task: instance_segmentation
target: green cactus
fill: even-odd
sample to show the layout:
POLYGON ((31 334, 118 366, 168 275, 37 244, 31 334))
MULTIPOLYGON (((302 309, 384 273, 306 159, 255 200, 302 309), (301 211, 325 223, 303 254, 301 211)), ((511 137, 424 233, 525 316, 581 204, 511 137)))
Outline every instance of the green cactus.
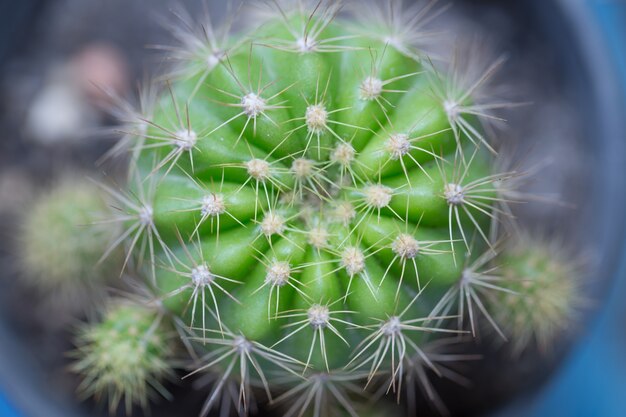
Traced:
POLYGON ((102 223, 111 217, 105 197, 96 185, 87 181, 68 177, 64 177, 47 192, 38 198, 32 205, 22 223, 19 255, 22 273, 32 286, 39 289, 49 301, 58 306, 71 309, 90 309, 97 300, 97 294, 102 286, 119 271, 120 263, 114 261, 120 258, 119 252, 109 254, 107 262, 100 262, 104 254, 119 233, 119 225, 102 223))
POLYGON ((571 254, 564 250, 562 242, 548 240, 525 233, 510 241, 499 256, 500 274, 506 283, 506 291, 502 292, 499 297, 491 301, 490 306, 496 321, 501 324, 504 333, 511 341, 510 346, 514 355, 519 355, 530 346, 535 345, 541 352, 549 351, 555 341, 572 325, 573 319, 588 304, 581 293, 581 271, 584 263, 579 256, 575 262, 571 258, 571 254))
POLYGON ((77 350, 72 354, 78 358, 72 366, 74 371, 84 374, 84 378, 79 388, 82 396, 87 397, 94 395, 98 398, 107 396, 110 411, 114 412, 120 402, 124 402, 127 413, 131 412, 133 405, 138 404, 147 410, 149 398, 156 392, 168 397, 168 393, 162 384, 162 380, 173 374, 168 362, 172 353, 171 337, 161 324, 162 315, 155 309, 143 304, 126 300, 109 300, 102 322, 94 325, 85 325, 79 331, 77 339, 77 350))
MULTIPOLYGON (((149 113, 132 112, 126 121, 132 129, 122 143, 131 144, 130 177, 126 190, 104 186, 114 199, 122 232, 108 250, 124 246, 127 259, 183 335, 184 343, 195 350, 191 375, 204 374, 209 388, 202 416, 214 409, 232 410, 242 415, 255 412, 257 402, 278 404, 285 416, 330 416, 341 412, 356 417, 359 391, 393 394, 400 401, 409 386, 409 397, 421 388, 441 413, 446 408, 428 381, 429 374, 461 381, 443 362, 476 358, 439 352, 434 349, 467 335, 475 336, 482 322, 504 337, 519 337, 515 329, 499 328, 499 307, 490 302, 518 295, 508 276, 495 270, 501 246, 493 241, 495 223, 508 220, 512 192, 504 186, 520 172, 495 172, 498 147, 485 136, 483 126, 501 104, 487 101, 479 92, 501 62, 497 62, 472 79, 460 68, 442 72, 416 47, 431 7, 402 9, 401 1, 381 10, 368 3, 355 16, 339 16, 340 3, 322 1, 288 8, 275 3, 269 14, 255 14, 258 25, 243 36, 204 27, 203 36, 180 29, 175 34, 185 42, 170 56, 181 62, 169 75, 149 113)), ((129 377, 121 363, 104 362, 101 335, 112 327, 127 332, 125 312, 117 312, 80 336, 84 357, 75 368, 85 375, 85 393, 109 394, 113 409, 124 395, 127 404, 146 402, 146 384, 155 385, 166 373, 167 350, 157 341, 149 345, 150 354, 134 366, 129 377)), ((107 340, 107 344, 135 344, 133 337, 107 340)), ((569 318, 564 313, 551 316, 560 322, 569 318)), ((549 272, 539 263, 533 273, 549 272)))

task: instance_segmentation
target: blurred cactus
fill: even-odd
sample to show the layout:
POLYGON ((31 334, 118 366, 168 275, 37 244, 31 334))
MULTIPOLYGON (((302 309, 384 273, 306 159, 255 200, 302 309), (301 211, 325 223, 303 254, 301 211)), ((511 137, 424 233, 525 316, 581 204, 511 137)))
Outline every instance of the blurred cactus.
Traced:
POLYGON ((548 351, 557 339, 571 326, 573 319, 587 303, 581 293, 581 259, 573 260, 561 244, 524 234, 511 240, 499 257, 501 276, 505 279, 507 291, 501 293, 500 297, 492 301, 491 309, 494 313, 497 322, 501 324, 504 332, 511 341, 510 345, 514 354, 519 355, 530 346, 534 345, 542 351, 548 351))
MULTIPOLYGON (((435 66, 421 47, 436 2, 404 9, 399 0, 382 9, 373 3, 358 4, 356 14, 343 13, 339 1, 276 2, 251 18, 244 36, 231 33, 230 27, 212 28, 210 20, 195 26, 186 20, 174 31, 183 46, 167 49, 176 63, 159 90, 151 86, 152 103, 142 103, 143 109, 121 109, 125 136, 112 154, 127 146, 130 152, 129 182, 125 187, 104 186, 117 210, 108 224, 121 228, 114 240, 106 229, 101 234, 64 231, 77 239, 71 250, 45 242, 64 240, 42 231, 50 225, 74 224, 81 199, 67 207, 71 197, 62 195, 51 203, 58 221, 37 213, 30 228, 45 249, 65 252, 28 261, 34 265, 63 260, 49 279, 57 281, 68 273, 91 282, 92 264, 121 247, 126 251, 126 262, 143 280, 161 314, 139 305, 114 302, 101 322, 79 332, 76 371, 84 375, 82 393, 108 396, 112 410, 123 399, 129 412, 134 403, 146 407, 151 386, 163 394, 160 380, 170 374, 169 349, 160 318, 175 326, 191 354, 190 376, 197 376, 209 390, 202 412, 255 414, 259 403, 274 403, 285 417, 358 415, 360 396, 389 397, 415 407, 414 397, 421 391, 441 414, 447 409, 428 378, 437 377, 466 381, 447 365, 451 361, 476 359, 473 355, 450 354, 441 348, 476 335, 482 323, 523 351, 532 339, 544 346, 555 331, 566 327, 577 304, 577 288, 565 280, 569 266, 524 240, 519 249, 509 250, 496 228, 498 222, 513 222, 510 204, 517 202, 512 186, 523 172, 494 172, 498 164, 498 143, 485 133, 495 110, 507 105, 488 96, 484 89, 502 61, 476 68, 435 66)), ((43 277, 51 270, 47 266, 34 271, 43 277)))
POLYGON ((111 216, 104 195, 97 186, 85 180, 80 180, 64 177, 52 189, 38 198, 26 212, 23 220, 19 253, 23 275, 32 285, 46 295, 47 299, 62 307, 73 309, 82 308, 95 301, 93 296, 116 271, 120 264, 113 261, 120 256, 113 255, 105 263, 99 262, 106 250, 119 234, 119 226, 101 223, 111 216))
POLYGON ((132 406, 136 404, 148 409, 148 400, 156 392, 168 397, 167 391, 160 382, 172 373, 168 360, 172 352, 171 338, 161 324, 161 316, 156 310, 145 305, 125 300, 113 300, 108 303, 102 322, 83 326, 78 333, 77 341, 78 349, 72 354, 79 359, 73 364, 73 370, 85 375, 79 389, 83 396, 108 397, 109 408, 113 413, 122 400, 128 413, 132 410, 132 406))

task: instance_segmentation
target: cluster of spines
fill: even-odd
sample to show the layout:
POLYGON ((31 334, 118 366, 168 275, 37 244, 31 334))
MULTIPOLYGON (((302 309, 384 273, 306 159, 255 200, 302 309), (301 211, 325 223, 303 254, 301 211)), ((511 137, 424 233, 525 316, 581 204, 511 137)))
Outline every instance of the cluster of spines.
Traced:
MULTIPOLYGON (((185 68, 201 63, 207 64, 183 100, 169 79, 158 107, 170 109, 168 125, 142 116, 135 123, 143 128, 135 132, 131 192, 108 189, 123 211, 117 219, 126 229, 109 249, 124 245, 140 271, 145 260, 159 299, 186 320, 203 360, 193 372, 218 372, 203 412, 207 413, 219 399, 231 398, 239 414, 248 412, 254 384, 262 386, 270 400, 275 387, 268 381, 267 370, 280 370, 302 380, 276 399, 289 399, 295 392, 306 392, 305 400, 292 401, 286 415, 302 415, 315 398, 314 416, 324 415, 320 403, 329 401, 355 415, 349 394, 357 382, 364 381, 366 386, 382 376, 388 380, 386 391, 401 392, 403 380, 415 372, 419 384, 430 390, 424 379, 424 366, 437 375, 443 375, 421 347, 433 333, 467 334, 465 319, 469 317, 469 333, 477 335, 477 316, 482 316, 501 336, 505 337, 483 300, 484 294, 512 293, 492 267, 498 248, 486 227, 510 212, 493 206, 512 202, 502 197, 502 185, 521 174, 516 172, 475 174, 472 167, 489 165, 481 148, 496 152, 472 118, 489 120, 502 103, 474 103, 473 94, 491 78, 500 61, 467 85, 455 73, 442 75, 434 67, 427 69, 433 101, 439 103, 450 127, 419 135, 394 130, 389 113, 397 108, 385 97, 403 95, 408 89, 392 87, 395 82, 415 78, 422 70, 386 79, 378 78, 380 56, 373 55, 356 93, 361 101, 374 101, 382 118, 364 127, 335 120, 335 114, 354 110, 350 107, 330 108, 327 101, 332 77, 318 75, 310 97, 302 96, 304 115, 284 120, 274 118, 274 111, 288 109, 296 81, 279 90, 272 82, 263 81, 263 64, 248 62, 247 80, 239 79, 229 53, 246 43, 215 37, 212 29, 205 40, 187 38, 194 50, 177 50, 185 68), (221 297, 241 305, 237 293, 247 297, 267 293, 266 314, 269 321, 287 321, 283 335, 266 345, 226 325, 219 308, 221 297), (237 247, 252 251, 265 276, 253 291, 236 292, 243 282, 215 272, 206 253, 213 259, 234 240, 218 234, 225 220, 243 227, 245 220, 252 220, 253 231, 233 233, 237 247), (410 226, 418 208, 411 194, 415 181, 405 164, 410 163, 431 182, 441 183, 435 208, 447 210, 448 235, 442 238, 416 239, 421 220, 410 226), (420 280, 416 257, 446 255, 458 278, 438 304, 421 307, 422 317, 407 316, 428 284, 420 280), (240 95, 214 86, 211 90, 226 101, 214 100, 218 105, 235 109, 226 119, 201 121, 189 108, 212 71, 221 65, 239 87, 240 95), (351 319, 358 311, 336 308, 350 296, 355 276, 375 301, 393 268, 400 269, 398 284, 391 290, 394 308, 378 307, 373 324, 351 319), (334 300, 310 298, 302 274, 310 267, 323 279, 341 270, 349 277, 344 294, 334 300), (199 145, 208 137, 218 137, 228 125, 236 126, 233 144, 234 162, 199 166, 193 155, 212 151, 199 145), (329 362, 325 338, 331 333, 347 345, 360 340, 342 368, 334 369, 329 362), (281 140, 263 144, 272 148, 263 156, 246 140, 248 135, 258 139, 282 123, 295 125, 281 140), (280 347, 310 328, 310 347, 306 360, 293 358, 280 347), (430 138, 452 132, 454 153, 452 162, 431 145, 430 138), (283 286, 302 296, 303 308, 281 310, 280 292, 283 286), (181 221, 193 224, 187 231, 176 230, 174 245, 168 244, 159 225, 181 221), (385 251, 391 255, 375 281, 369 271, 370 258, 385 251), (382 148, 362 155, 364 132, 375 135, 382 148), (305 131, 303 149, 289 152, 289 139, 305 131), (177 277, 167 288, 159 288, 159 269, 177 277), (403 181, 381 181, 382 176, 396 168, 403 181), (168 198, 182 202, 176 210, 157 206, 168 198), (216 243, 206 246, 200 239, 207 226, 216 243), (416 286, 402 286, 407 269, 416 277, 416 286), (198 178, 203 169, 212 172, 210 185, 198 178), (307 247, 317 254, 313 263, 303 260, 307 247), (376 224, 398 229, 392 235, 376 230, 376 224), (320 369, 309 369, 318 348, 320 369), (482 256, 471 255, 474 246, 487 248, 482 256), (414 152, 423 153, 431 164, 415 159, 414 152), (240 388, 236 399, 232 394, 233 382, 240 388), (147 165, 143 154, 153 154, 152 163, 147 165), (190 294, 181 307, 180 295, 190 294), (458 327, 445 324, 457 318, 458 327), (206 51, 213 60, 202 61, 206 51), (206 325, 208 321, 218 324, 213 329, 206 325), (381 209, 392 213, 381 217, 381 209)), ((300 54, 337 53, 363 49, 345 42, 357 35, 323 36, 339 12, 338 4, 321 2, 292 16, 277 3, 273 11, 293 39, 286 40, 267 36, 249 49, 263 47, 300 54)), ((418 34, 412 32, 425 18, 424 9, 399 19, 395 4, 390 10, 384 50, 391 47, 413 60, 419 55, 411 46, 418 34), (406 24, 406 30, 397 30, 397 24, 406 24)), ((425 114, 407 132, 429 117, 425 114)))
POLYGON ((71 355, 77 358, 71 369, 84 375, 78 390, 85 398, 93 396, 101 400, 107 400, 111 414, 116 410, 120 402, 124 403, 126 411, 129 415, 136 404, 148 409, 148 400, 154 398, 157 393, 169 399, 169 393, 163 385, 164 380, 173 377, 173 372, 169 362, 172 352, 172 337, 162 322, 163 314, 155 308, 143 303, 117 299, 109 300, 101 322, 96 325, 87 324, 79 329, 76 341, 77 348, 71 355))

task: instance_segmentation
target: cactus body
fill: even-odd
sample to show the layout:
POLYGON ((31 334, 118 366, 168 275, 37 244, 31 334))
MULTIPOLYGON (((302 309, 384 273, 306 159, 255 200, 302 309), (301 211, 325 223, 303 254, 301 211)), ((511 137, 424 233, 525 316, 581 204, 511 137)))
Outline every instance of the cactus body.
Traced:
MULTIPOLYGON (((494 192, 490 152, 450 124, 451 107, 434 93, 437 71, 376 36, 364 36, 331 19, 332 5, 320 13, 297 11, 268 20, 245 41, 233 43, 214 67, 168 81, 141 140, 139 156, 134 161, 135 195, 145 196, 126 227, 149 232, 150 263, 159 265, 153 271, 153 286, 168 308, 194 330, 208 355, 221 345, 246 354, 229 367, 229 355, 210 361, 203 370, 226 373, 225 377, 260 382, 272 394, 265 374, 273 368, 313 378, 321 372, 333 374, 342 369, 366 369, 366 381, 389 369, 394 390, 401 385, 404 356, 418 352, 429 334, 460 332, 445 326, 431 326, 426 319, 442 293, 458 280, 470 248, 469 239, 478 236, 477 250, 489 244, 486 237, 494 192)), ((430 318, 446 323, 447 316, 430 318)), ((138 245, 130 243, 136 257, 138 245)))
MULTIPOLYGON (((469 208, 465 186, 489 176, 489 155, 470 146, 465 152, 475 155, 462 169, 457 160, 465 139, 456 141, 443 105, 432 97, 431 74, 421 64, 374 38, 360 37, 322 16, 313 16, 308 25, 319 28, 315 39, 293 39, 289 26, 299 25, 307 16, 296 13, 286 21, 272 19, 251 36, 268 45, 245 43, 233 49, 208 74, 172 81, 154 113, 138 163, 140 178, 157 181, 150 219, 171 256, 157 255, 165 266, 156 271, 156 285, 175 314, 186 315, 190 326, 231 331, 269 346, 292 333, 280 326, 301 323, 301 343, 283 344, 285 353, 307 363, 300 353, 317 335, 333 347, 331 358, 326 347, 314 347, 311 360, 316 368, 341 367, 348 363, 350 341, 360 337, 352 325, 371 325, 371 318, 385 320, 399 312, 426 284, 435 291, 457 280, 463 262, 462 238, 487 223, 488 200, 469 208), (333 44, 333 53, 322 50, 327 41, 333 44)), ((411 305, 413 319, 428 314, 429 302, 426 297, 411 305)), ((473 192, 490 195, 488 180, 473 192)))

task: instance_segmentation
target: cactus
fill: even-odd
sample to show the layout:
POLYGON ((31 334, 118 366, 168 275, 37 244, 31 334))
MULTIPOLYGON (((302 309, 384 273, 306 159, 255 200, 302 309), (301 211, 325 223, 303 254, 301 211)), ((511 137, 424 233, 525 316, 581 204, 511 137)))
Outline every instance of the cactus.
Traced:
POLYGON ((97 302, 99 291, 120 267, 115 260, 120 258, 119 253, 111 253, 106 262, 101 262, 103 255, 118 234, 119 227, 101 222, 110 217, 105 196, 93 183, 65 176, 47 192, 34 201, 22 223, 19 255, 22 273, 32 287, 40 290, 51 304, 72 310, 78 309, 89 310, 89 305, 97 302))
POLYGON ((497 322, 501 323, 504 332, 511 341, 510 346, 513 354, 518 356, 530 346, 534 345, 543 352, 549 351, 554 344, 555 339, 564 333, 572 324, 572 319, 588 304, 581 293, 581 272, 584 262, 579 258, 575 261, 571 261, 571 255, 558 240, 551 241, 545 238, 539 238, 531 234, 524 233, 515 240, 509 241, 499 257, 502 264, 500 274, 505 280, 506 290, 490 303, 497 322))
POLYGON ((144 304, 125 300, 109 300, 101 323, 92 326, 86 325, 80 329, 77 339, 77 350, 72 354, 79 359, 72 365, 73 371, 84 373, 85 377, 78 389, 84 397, 108 395, 109 410, 113 413, 120 402, 124 402, 127 412, 131 412, 133 404, 138 404, 147 409, 148 399, 155 392, 168 396, 167 390, 162 386, 161 381, 173 373, 168 362, 172 349, 171 339, 164 327, 160 325, 161 315, 158 311, 144 304))
MULTIPOLYGON (((204 24, 201 32, 188 25, 175 31, 184 46, 169 49, 177 65, 167 76, 148 113, 131 111, 124 119, 128 126, 122 146, 130 146, 129 182, 125 188, 105 186, 119 214, 110 220, 123 229, 104 254, 123 246, 127 254, 125 267, 133 267, 164 312, 164 321, 174 323, 192 355, 189 375, 205 380, 208 393, 201 415, 216 411, 246 415, 268 400, 287 416, 358 415, 359 395, 391 395, 399 401, 422 390, 441 413, 446 409, 427 378, 432 376, 463 380, 445 362, 476 358, 437 351, 452 340, 474 337, 483 324, 524 347, 533 333, 542 344, 547 333, 568 321, 573 293, 561 298, 563 272, 550 267, 549 251, 533 255, 508 251, 501 257, 501 245, 492 235, 498 222, 509 222, 514 193, 507 187, 521 172, 497 172, 497 146, 484 128, 501 104, 480 93, 502 61, 473 77, 462 68, 443 70, 418 48, 432 6, 405 9, 396 1, 387 10, 368 3, 352 16, 340 15, 341 3, 322 1, 287 7, 276 2, 267 13, 254 13, 255 26, 239 35, 204 24), (541 302, 556 309, 542 319, 555 322, 545 326, 532 318, 519 326, 525 303, 541 293, 522 284, 523 292, 510 281, 529 278, 539 290, 548 284, 554 291, 541 302), (508 313, 518 321, 501 329, 501 318, 508 313), (493 266, 502 261, 509 266, 504 274, 493 266), (534 279, 543 274, 556 274, 554 280, 534 279), (528 259, 542 254, 548 262, 528 259)), ((147 313, 132 314, 124 304, 81 333, 77 371, 84 375, 85 394, 109 394, 112 409, 124 397, 127 406, 147 403, 148 385, 160 387, 158 380, 168 374, 168 351, 161 342, 160 324, 151 327, 147 313), (150 328, 150 339, 142 345, 137 340, 150 328)))

